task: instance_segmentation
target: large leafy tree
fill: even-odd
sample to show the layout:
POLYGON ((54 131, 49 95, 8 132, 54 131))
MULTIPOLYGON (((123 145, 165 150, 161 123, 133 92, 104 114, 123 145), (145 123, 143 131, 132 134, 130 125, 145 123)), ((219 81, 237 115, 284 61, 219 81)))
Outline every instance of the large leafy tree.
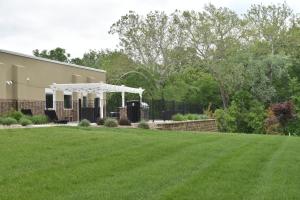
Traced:
POLYGON ((279 53, 286 44, 287 40, 286 39, 286 35, 289 29, 291 24, 291 20, 293 19, 292 10, 288 7, 286 3, 276 5, 272 4, 267 6, 260 4, 256 4, 251 6, 251 7, 248 11, 244 16, 246 23, 247 21, 246 31, 247 29, 247 34, 245 39, 249 41, 249 42, 253 42, 260 45, 261 48, 268 48, 268 51, 265 53, 269 53, 273 55, 279 53))
POLYGON ((230 90, 234 91, 240 84, 239 83, 242 77, 241 72, 241 65, 235 62, 234 55, 239 51, 240 45, 241 30, 240 28, 242 24, 237 14, 227 8, 217 8, 211 4, 205 6, 204 12, 187 11, 175 13, 176 18, 175 22, 180 27, 185 30, 186 36, 186 42, 188 46, 195 49, 199 58, 201 59, 204 64, 205 69, 211 74, 218 83, 220 94, 222 98, 223 105, 225 108, 228 106, 230 98, 230 90), (233 76, 235 76, 235 81, 231 81, 233 76))
POLYGON ((178 66, 174 64, 171 54, 172 55, 178 54, 177 48, 183 48, 183 31, 175 26, 173 26, 173 18, 162 12, 157 11, 148 13, 145 17, 137 14, 131 11, 111 26, 110 33, 113 34, 118 34, 120 41, 120 45, 124 50, 124 52, 137 62, 141 64, 137 72, 150 80, 149 83, 153 84, 153 88, 152 93, 164 99, 164 88, 170 76, 178 71, 178 66))
POLYGON ((58 47, 57 48, 50 50, 39 50, 37 49, 33 50, 33 53, 35 56, 49 59, 58 61, 63 62, 69 63, 70 61, 70 54, 66 52, 66 50, 62 48, 58 47))

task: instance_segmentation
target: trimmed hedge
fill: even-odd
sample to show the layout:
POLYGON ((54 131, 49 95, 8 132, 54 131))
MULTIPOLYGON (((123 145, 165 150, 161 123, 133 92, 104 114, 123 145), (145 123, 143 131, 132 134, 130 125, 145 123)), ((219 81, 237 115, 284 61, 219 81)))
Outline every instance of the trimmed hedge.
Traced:
POLYGON ((19 111, 13 111, 9 113, 8 113, 7 117, 10 117, 16 119, 18 122, 23 116, 24 118, 24 114, 19 111))
POLYGON ((23 117, 19 120, 19 124, 21 124, 23 126, 27 126, 32 124, 32 121, 29 119, 25 117, 23 117))
POLYGON ((78 126, 83 127, 89 127, 90 125, 90 121, 86 119, 84 119, 80 121, 78 125, 78 126))
POLYGON ((138 128, 145 129, 149 129, 150 128, 148 123, 144 121, 142 121, 138 124, 138 128))
POLYGON ((98 119, 96 123, 98 124, 96 125, 104 125, 106 118, 101 118, 99 119, 98 119))
POLYGON ((117 127, 118 125, 117 120, 110 118, 109 118, 105 120, 104 126, 109 127, 117 127))
POLYGON ((128 119, 122 118, 120 120, 119 118, 118 124, 121 126, 130 126, 131 124, 131 123, 128 119))
POLYGON ((195 120, 208 119, 208 116, 204 114, 189 114, 183 115, 178 113, 178 114, 173 115, 172 118, 173 121, 180 121, 195 120))
POLYGON ((2 123, 3 125, 7 125, 10 126, 8 125, 18 124, 18 121, 15 119, 11 117, 7 117, 2 119, 2 123))
POLYGON ((29 117, 27 118, 31 120, 33 124, 37 125, 38 124, 45 124, 49 122, 48 117, 45 115, 35 115, 31 117, 29 117))

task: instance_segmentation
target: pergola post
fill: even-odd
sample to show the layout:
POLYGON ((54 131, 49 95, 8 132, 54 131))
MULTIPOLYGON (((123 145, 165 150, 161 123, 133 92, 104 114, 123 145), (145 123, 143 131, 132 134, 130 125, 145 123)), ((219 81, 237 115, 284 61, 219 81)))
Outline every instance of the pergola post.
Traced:
POLYGON ((124 109, 125 105, 125 92, 122 92, 122 106, 124 109))
MULTIPOLYGON (((140 103, 142 103, 142 92, 140 92, 139 95, 140 99, 140 103)), ((141 89, 142 91, 142 88, 138 88, 141 89)))
POLYGON ((104 103, 103 100, 104 102, 103 96, 103 92, 101 92, 100 95, 100 118, 103 119, 104 115, 104 103))
MULTIPOLYGON (((53 110, 56 110, 56 94, 57 90, 56 89, 52 89, 53 93, 53 110)), ((53 85, 56 85, 56 83, 53 83, 53 85)))

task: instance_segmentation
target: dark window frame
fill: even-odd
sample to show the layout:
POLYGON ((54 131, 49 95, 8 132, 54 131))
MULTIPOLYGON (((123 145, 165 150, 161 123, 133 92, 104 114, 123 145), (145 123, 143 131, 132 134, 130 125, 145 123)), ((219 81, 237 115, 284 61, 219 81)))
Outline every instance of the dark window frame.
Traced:
POLYGON ((45 96, 45 109, 47 110, 54 109, 54 97, 53 93, 46 93, 45 96), (50 97, 50 99, 46 98, 49 97, 50 97), (47 102, 50 101, 49 103, 47 102), (53 107, 50 107, 51 106, 53 107))

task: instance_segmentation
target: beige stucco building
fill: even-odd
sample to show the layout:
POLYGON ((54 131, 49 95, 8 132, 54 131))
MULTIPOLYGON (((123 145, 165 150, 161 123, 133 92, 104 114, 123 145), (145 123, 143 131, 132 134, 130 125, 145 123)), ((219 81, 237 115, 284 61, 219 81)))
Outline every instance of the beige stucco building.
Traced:
POLYGON ((59 91, 56 91, 54 96, 50 86, 54 83, 60 84, 71 83, 97 83, 106 81, 106 72, 102 70, 85 67, 36 57, 8 51, 4 50, 0 50, 0 114, 4 114, 12 110, 31 109, 33 114, 44 114, 44 110, 49 109, 54 109, 60 119, 67 119, 71 121, 77 121, 79 118, 79 107, 94 107, 99 105, 99 97, 95 94, 91 93, 81 94, 75 92, 71 93, 59 91))

